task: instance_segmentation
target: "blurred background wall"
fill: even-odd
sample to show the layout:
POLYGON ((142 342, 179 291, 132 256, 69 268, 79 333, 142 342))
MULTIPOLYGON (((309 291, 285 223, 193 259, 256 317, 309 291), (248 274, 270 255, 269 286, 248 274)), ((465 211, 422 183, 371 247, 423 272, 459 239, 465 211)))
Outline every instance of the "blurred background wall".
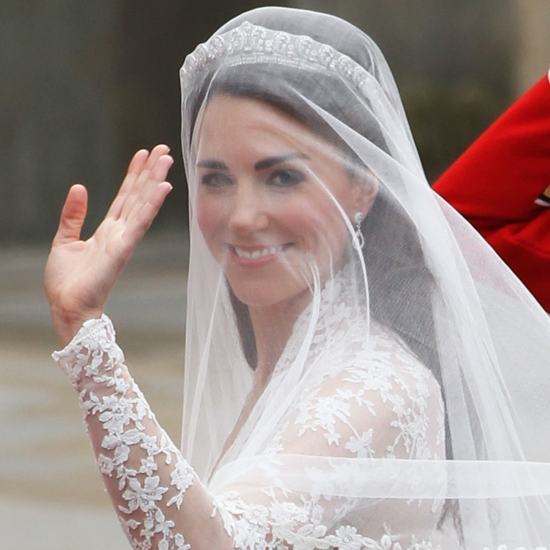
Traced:
MULTIPOLYGON (((179 148, 179 93, 178 70, 186 54, 233 15, 262 4, 251 0, 100 0, 85 3, 72 0, 1 0, 0 13, 0 244, 48 242, 53 234, 64 195, 72 182, 81 181, 91 189, 89 228, 104 214, 124 172, 128 159, 136 149, 164 141, 170 145, 177 161, 170 176, 175 188, 155 227, 160 228, 183 227, 186 221, 185 184, 179 148)), ((511 101, 543 75, 550 63, 550 1, 544 0, 297 0, 277 3, 338 14, 360 26, 378 42, 395 73, 429 179, 434 180, 511 101)))

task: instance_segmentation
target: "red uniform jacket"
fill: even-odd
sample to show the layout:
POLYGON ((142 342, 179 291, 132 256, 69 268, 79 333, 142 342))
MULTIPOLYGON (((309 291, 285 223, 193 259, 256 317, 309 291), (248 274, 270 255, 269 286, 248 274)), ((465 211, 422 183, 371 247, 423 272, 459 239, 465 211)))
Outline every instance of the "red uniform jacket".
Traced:
POLYGON ((550 310, 550 72, 515 103, 473 143, 459 159, 438 179, 433 188, 455 208, 479 231, 530 290, 546 310, 550 310))

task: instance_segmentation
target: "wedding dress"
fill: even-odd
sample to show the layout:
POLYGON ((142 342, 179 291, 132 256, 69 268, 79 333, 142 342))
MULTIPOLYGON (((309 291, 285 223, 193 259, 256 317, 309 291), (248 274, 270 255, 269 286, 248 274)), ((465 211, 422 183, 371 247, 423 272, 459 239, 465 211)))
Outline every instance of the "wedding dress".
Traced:
MULTIPOLYGON (((336 459, 329 479, 326 472, 315 471, 315 462, 302 463, 302 458, 313 452, 333 457, 428 459, 444 458, 444 411, 439 386, 428 370, 413 356, 402 341, 382 326, 371 324, 371 338, 365 340, 364 323, 350 300, 341 274, 322 291, 319 315, 324 321, 316 328, 308 360, 313 366, 299 386, 307 390, 299 395, 254 457, 243 459, 245 443, 259 421, 269 421, 273 404, 307 330, 308 310, 302 315, 269 384, 210 485, 214 513, 219 513, 237 548, 392 548, 397 540, 404 549, 403 524, 426 523, 421 530, 433 531, 441 514, 442 502, 419 503, 415 498, 388 509, 379 499, 361 502, 360 494, 325 501, 323 495, 331 494, 333 484, 366 483, 361 464, 341 468, 336 459), (296 489, 296 481, 287 487, 278 472, 283 463, 315 484, 315 491, 296 489), (352 516, 366 512, 368 516, 368 538, 357 533, 352 516)), ((89 321, 68 348, 54 355, 80 392, 82 408, 86 415, 88 429, 105 433, 98 460, 101 473, 117 478, 124 503, 118 508, 127 532, 145 527, 147 542, 161 529, 168 548, 184 547, 183 537, 165 517, 180 505, 186 491, 195 481, 195 474, 159 426, 124 365, 124 358, 114 339, 114 331, 106 315, 102 320, 89 321), (159 458, 165 461, 163 476, 170 483, 161 484, 159 458), (146 519, 138 523, 132 516, 140 508, 146 519)), ((429 548, 415 536, 415 548, 429 548)))
POLYGON ((498 550, 550 548, 550 458, 540 445, 547 434, 550 342, 549 319, 526 290, 463 219, 429 190, 390 71, 375 44, 355 27, 327 15, 280 8, 262 8, 236 17, 187 58, 182 69, 183 147, 190 193, 190 252, 182 452, 163 432, 128 371, 108 317, 87 321, 72 342, 54 356, 76 387, 101 472, 115 489, 113 500, 125 532, 135 549, 190 549, 186 521, 195 517, 185 503, 209 509, 201 527, 206 535, 220 524, 231 547, 249 549, 498 550), (299 284, 306 301, 290 325, 289 336, 260 394, 254 394, 263 351, 254 340, 254 305, 241 299, 252 288, 262 300, 299 284), (235 196, 247 165, 251 165, 248 188, 261 193, 249 203, 293 233, 295 241, 253 249, 220 241, 215 216, 242 204, 235 196), (350 197, 335 192, 331 158, 349 179, 377 192, 374 203, 365 208, 366 218, 349 216, 350 197), (224 156, 232 140, 215 141, 234 127, 235 156, 224 156), (259 161, 251 154, 266 147, 279 153, 259 161), (274 282, 255 274, 281 273, 274 282), (273 268, 266 259, 286 257, 273 268))

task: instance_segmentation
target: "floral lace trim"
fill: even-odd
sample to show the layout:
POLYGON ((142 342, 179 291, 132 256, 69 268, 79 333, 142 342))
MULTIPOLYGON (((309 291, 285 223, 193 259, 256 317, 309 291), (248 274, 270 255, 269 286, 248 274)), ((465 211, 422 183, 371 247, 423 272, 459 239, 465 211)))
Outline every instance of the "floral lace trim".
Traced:
POLYGON ((100 446, 106 451, 98 454, 98 465, 102 474, 108 477, 115 476, 120 494, 126 504, 117 506, 121 525, 135 550, 148 550, 154 547, 160 550, 189 550, 190 546, 186 544, 182 535, 173 531, 176 523, 165 516, 168 509, 174 506, 179 510, 183 501, 185 491, 193 484, 195 474, 166 434, 157 424, 154 416, 140 390, 130 377, 124 364, 124 355, 116 343, 113 325, 107 316, 103 315, 101 319, 87 320, 74 339, 61 351, 52 353, 52 357, 68 375, 74 387, 79 391, 81 407, 90 429, 92 419, 99 422, 105 433, 100 446), (170 487, 163 486, 158 472, 162 474, 170 467, 170 487))
POLYGON ((300 36, 281 31, 275 31, 245 22, 238 27, 226 33, 212 36, 207 42, 198 46, 192 53, 187 56, 180 73, 183 90, 192 83, 198 75, 224 58, 232 65, 263 62, 273 62, 299 68, 334 73, 353 84, 362 95, 367 96, 367 87, 373 77, 362 67, 348 56, 339 52, 331 46, 317 42, 308 36, 300 36))
POLYGON ((111 371, 118 365, 124 363, 124 354, 116 343, 116 334, 111 320, 104 314, 100 319, 91 319, 84 322, 80 330, 70 343, 63 350, 53 352, 52 357, 69 378, 73 386, 77 388, 82 376, 96 376, 99 366, 106 360, 102 370, 111 371))
MULTIPOLYGON (((195 474, 165 433, 159 427, 152 412, 136 384, 132 381, 124 364, 124 355, 115 342, 115 331, 109 319, 105 315, 100 319, 87 321, 72 342, 63 350, 52 354, 79 392, 82 409, 90 431, 100 429, 105 433, 100 443, 104 452, 98 454, 98 465, 103 475, 116 480, 120 497, 125 502, 117 506, 120 523, 135 550, 191 550, 182 534, 176 531, 174 518, 182 504, 185 492, 194 482, 195 474)), ((412 538, 405 542, 386 525, 380 540, 361 535, 353 525, 342 525, 330 531, 326 525, 314 520, 316 503, 307 499, 295 502, 288 499, 274 500, 268 505, 245 502, 238 492, 231 491, 214 498, 212 517, 219 515, 226 531, 233 539, 235 548, 243 550, 329 550, 335 548, 342 550, 441 550, 437 543, 412 538)), ((495 548, 479 550, 515 550, 503 544, 495 548)), ((535 550, 547 550, 544 546, 535 550)))
MULTIPOLYGON (((404 550, 388 529, 379 542, 359 534, 356 528, 351 526, 343 526, 336 529, 333 534, 327 534, 327 526, 312 523, 309 519, 311 510, 307 510, 307 505, 301 506, 291 502, 273 502, 269 507, 259 504, 252 504, 244 502, 235 490, 216 497, 214 504, 214 514, 219 512, 227 532, 233 536, 236 548, 242 550, 253 550, 260 548, 267 550, 306 550, 329 550, 335 548, 342 550, 404 550)), ((420 550, 435 549, 432 545, 415 544, 409 549, 420 550)))
POLYGON ((311 363, 326 350, 327 342, 327 334, 331 334, 334 341, 338 335, 346 335, 347 341, 353 341, 352 332, 354 336, 358 334, 365 347, 368 341, 363 341, 368 330, 367 325, 362 322, 362 317, 359 312, 360 308, 355 302, 353 296, 353 290, 343 282, 351 279, 352 265, 348 264, 332 279, 327 282, 321 291, 318 311, 313 311, 313 303, 310 303, 300 315, 295 325, 291 336, 274 370, 273 375, 278 375, 290 369, 304 343, 312 317, 316 319, 315 330, 310 343, 307 360, 311 363))
MULTIPOLYGON (((384 527, 385 534, 378 540, 360 534, 355 527, 348 525, 337 527, 332 534, 327 534, 327 527, 308 521, 308 510, 290 502, 275 502, 269 507, 259 504, 245 503, 234 490, 217 497, 214 501, 214 514, 219 513, 224 523, 225 530, 235 539, 235 548, 242 550, 332 550, 444 550, 439 544, 431 541, 422 541, 413 537, 409 544, 403 546, 399 536, 393 535, 389 526, 384 527)), ((491 548, 486 547, 481 550, 531 550, 524 547, 512 547, 504 544, 491 548)), ((537 547, 532 550, 547 550, 547 547, 537 547)))

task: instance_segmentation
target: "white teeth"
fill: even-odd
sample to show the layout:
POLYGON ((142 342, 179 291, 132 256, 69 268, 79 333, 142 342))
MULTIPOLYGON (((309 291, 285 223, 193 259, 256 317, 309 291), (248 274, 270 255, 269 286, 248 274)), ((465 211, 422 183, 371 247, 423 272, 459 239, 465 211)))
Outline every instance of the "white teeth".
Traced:
POLYGON ((238 257, 246 259, 257 259, 265 256, 272 255, 279 253, 283 251, 283 244, 278 246, 267 247, 262 249, 258 249, 251 251, 246 250, 236 247, 234 249, 238 257))

